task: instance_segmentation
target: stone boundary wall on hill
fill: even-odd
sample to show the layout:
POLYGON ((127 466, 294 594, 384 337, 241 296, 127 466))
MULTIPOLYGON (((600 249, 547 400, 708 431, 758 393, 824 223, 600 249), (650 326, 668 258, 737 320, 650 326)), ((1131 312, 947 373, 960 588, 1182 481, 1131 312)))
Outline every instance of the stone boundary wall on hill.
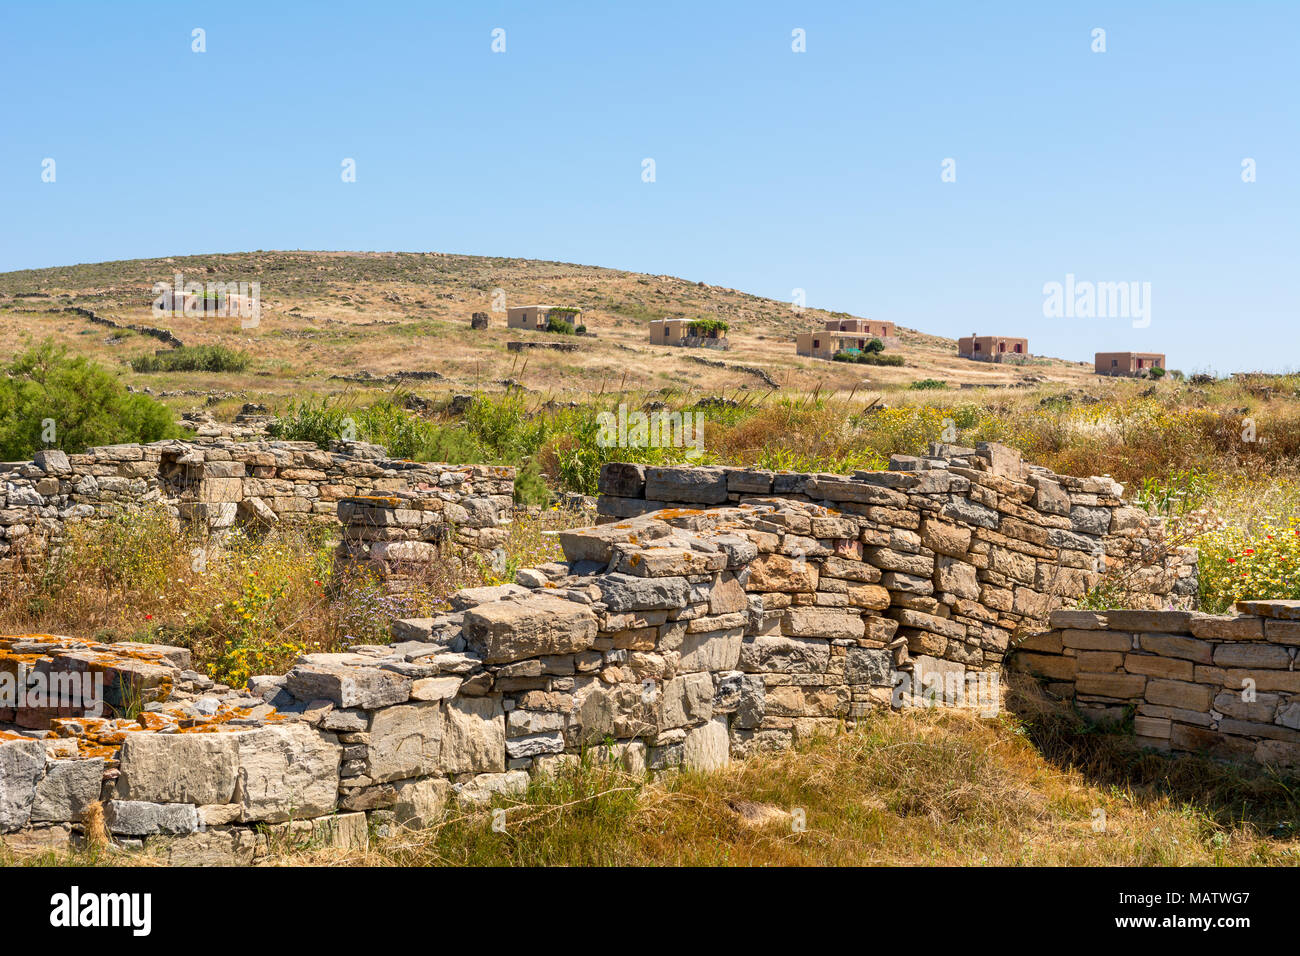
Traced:
POLYGON ((40 552, 61 539, 66 521, 99 519, 141 506, 161 506, 180 521, 195 523, 206 531, 220 533, 242 522, 268 526, 288 519, 335 523, 341 500, 360 495, 417 495, 429 513, 444 510, 457 518, 457 541, 473 548, 477 535, 464 532, 493 529, 509 520, 515 470, 509 468, 421 463, 390 459, 382 447, 358 442, 337 442, 326 452, 310 442, 217 440, 200 442, 170 441, 97 447, 72 456, 56 450, 40 451, 33 462, 0 463, 0 574, 11 571, 24 553, 40 552))
POLYGON ((1029 636, 1016 646, 1010 665, 1039 679, 1050 693, 1073 702, 1080 711, 1096 721, 1120 722, 1132 714, 1136 736, 1143 745, 1165 751, 1204 752, 1225 758, 1300 767, 1300 601, 1240 601, 1237 616, 1171 611, 1114 610, 1099 612, 1060 610, 1051 615, 1051 629, 1029 636))
POLYGON ((778 499, 814 502, 864 522, 864 560, 882 569, 893 607, 917 615, 905 625, 958 640, 991 627, 1006 633, 1024 622, 1045 622, 1049 611, 1096 588, 1104 571, 1124 587, 1126 602, 1141 608, 1192 607, 1197 590, 1195 551, 1166 542, 1163 521, 1124 501, 1122 486, 1108 477, 1075 478, 1024 463, 1018 451, 991 442, 973 448, 933 444, 927 457, 893 456, 890 471, 859 471, 850 476, 778 472, 732 467, 651 467, 622 463, 605 464, 600 477, 598 510, 604 520, 616 520, 663 509, 714 508, 747 501, 778 499))

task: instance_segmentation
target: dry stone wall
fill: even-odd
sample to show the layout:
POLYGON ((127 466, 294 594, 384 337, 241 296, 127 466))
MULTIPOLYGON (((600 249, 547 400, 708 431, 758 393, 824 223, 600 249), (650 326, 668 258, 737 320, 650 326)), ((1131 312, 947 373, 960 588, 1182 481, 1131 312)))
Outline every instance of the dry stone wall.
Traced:
POLYGON ((490 530, 509 522, 514 470, 507 468, 419 463, 389 459, 382 447, 358 442, 336 442, 326 452, 310 442, 216 440, 200 442, 169 441, 97 447, 73 456, 55 450, 38 452, 34 461, 0 464, 0 574, 13 570, 24 554, 39 553, 61 541, 67 521, 96 520, 136 507, 162 507, 177 519, 219 534, 242 522, 266 526, 291 519, 335 523, 341 515, 340 502, 355 496, 414 496, 430 520, 422 529, 425 541, 440 540, 450 532, 460 544, 476 548, 480 538, 493 549, 501 544, 490 530))
MULTIPOLYGON (((1102 564, 1144 554, 1152 602, 1163 605, 1194 591, 1194 566, 1181 550, 1161 548, 1160 526, 1124 503, 1110 479, 1070 479, 1027 468, 1013 452, 989 447, 899 463, 901 470, 852 476, 778 475, 747 470, 607 468, 601 486, 629 492, 601 501, 606 512, 661 501, 655 512, 558 533, 566 560, 518 571, 512 584, 458 591, 441 617, 394 622, 391 643, 302 655, 287 674, 256 676, 242 689, 222 687, 193 670, 184 648, 95 643, 43 635, 0 639, 0 684, 28 688, 74 673, 104 677, 104 711, 66 700, 0 710, 0 828, 7 843, 57 846, 79 839, 88 807, 98 801, 115 840, 155 848, 178 862, 255 858, 280 838, 364 843, 369 832, 432 822, 451 805, 477 807, 583 758, 614 761, 633 773, 709 768, 851 725, 874 710, 961 699, 963 687, 994 688, 1008 645, 1058 603, 1094 582, 1102 564)), ((369 564, 400 582, 404 564, 437 559, 426 540, 435 525, 468 528, 485 546, 493 539, 508 480, 503 473, 374 462, 376 480, 396 470, 407 486, 339 496, 340 560, 369 564), (446 489, 474 490, 452 501, 446 489)))
POLYGON ((551 773, 588 751, 637 772, 719 767, 733 758, 837 729, 874 709, 904 704, 912 695, 901 675, 964 673, 962 666, 909 652, 897 621, 880 615, 888 599, 878 570, 856 555, 860 523, 808 502, 780 502, 674 513, 560 533, 567 560, 517 573, 518 583, 460 591, 442 617, 396 622, 391 644, 355 646, 341 653, 303 655, 287 675, 254 677, 245 689, 220 688, 191 669, 185 649, 26 636, 0 641, 0 680, 32 689, 56 675, 96 673, 105 677, 105 713, 67 703, 0 713, 0 804, 6 808, 0 827, 27 844, 75 840, 89 804, 101 801, 108 828, 119 841, 155 847, 181 862, 226 852, 246 861, 264 850, 267 827, 357 841, 369 828, 428 823, 450 803, 482 806, 496 794, 520 792, 535 773, 551 773), (128 701, 140 702, 138 716, 122 711, 128 701))
POLYGON ((1038 678, 1051 693, 1073 702, 1082 713, 1099 722, 1120 722, 1132 717, 1134 730, 1142 745, 1165 751, 1204 752, 1226 758, 1300 767, 1300 601, 1241 601, 1236 615, 1212 615, 1181 611, 1114 610, 1101 612, 1059 610, 1051 616, 1051 629, 1028 636, 1018 644, 1011 665, 1038 678))
POLYGON ((1045 622, 1050 610, 1087 593, 1106 575, 1122 585, 1130 606, 1148 608, 1191 607, 1197 591, 1195 551, 1167 542, 1162 522, 1123 500, 1123 487, 1108 477, 1075 478, 1025 463, 1017 451, 991 442, 972 448, 935 444, 927 457, 893 456, 890 471, 859 471, 850 476, 791 473, 727 467, 650 467, 619 463, 606 465, 601 474, 598 509, 607 521, 665 509, 710 508, 770 498, 818 503, 860 523, 861 558, 880 569, 893 612, 911 639, 940 654, 950 642, 1005 648, 1005 635, 1025 622, 1045 622))

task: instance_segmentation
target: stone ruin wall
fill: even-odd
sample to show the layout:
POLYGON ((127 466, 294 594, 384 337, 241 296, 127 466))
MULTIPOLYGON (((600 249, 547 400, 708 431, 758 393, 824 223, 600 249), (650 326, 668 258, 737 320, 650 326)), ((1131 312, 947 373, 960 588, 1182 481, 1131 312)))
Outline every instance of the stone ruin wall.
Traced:
POLYGON ((1050 611, 1096 587, 1104 573, 1123 586, 1126 601, 1139 608, 1192 607, 1197 591, 1195 552, 1166 540, 1163 522, 1123 500, 1123 487, 1108 477, 1070 478, 1024 462, 1017 451, 995 443, 981 443, 976 449, 932 443, 928 457, 892 456, 889 471, 859 471, 850 476, 792 473, 728 467, 647 467, 631 464, 606 464, 600 479, 599 513, 606 522, 664 509, 712 508, 765 499, 814 502, 860 521, 865 560, 881 570, 895 616, 929 652, 942 651, 946 641, 975 645, 991 634, 995 645, 1026 622, 1045 622, 1050 611))
POLYGON ((335 442, 327 452, 308 442, 262 440, 236 441, 218 438, 206 441, 169 441, 96 447, 72 456, 56 450, 40 451, 32 462, 0 463, 0 575, 17 570, 24 558, 38 556, 59 544, 69 521, 96 521, 127 510, 150 506, 163 508, 176 519, 218 536, 240 523, 265 527, 288 521, 312 521, 336 527, 342 501, 359 496, 363 508, 368 496, 417 498, 424 516, 416 538, 428 544, 445 540, 486 553, 499 565, 512 509, 514 469, 422 463, 389 459, 382 447, 358 442, 335 442))
MULTIPOLYGON (((906 471, 837 476, 787 476, 737 469, 606 468, 602 487, 674 497, 601 499, 603 511, 659 499, 678 506, 558 534, 567 560, 517 572, 516 583, 457 592, 448 614, 394 623, 391 643, 302 656, 287 675, 255 676, 244 690, 223 689, 192 670, 185 649, 32 636, 0 640, 0 671, 103 673, 113 701, 143 701, 139 716, 96 716, 62 710, 0 716, 0 810, 2 839, 17 846, 64 846, 77 840, 87 805, 101 801, 108 830, 122 843, 156 848, 175 862, 251 861, 282 837, 362 846, 371 832, 437 821, 448 806, 481 806, 587 754, 635 772, 704 769, 848 726, 874 710, 923 703, 928 688, 998 671, 1012 637, 1038 626, 1053 606, 1092 582, 1098 556, 1164 555, 1148 569, 1154 602, 1180 601, 1194 586, 1194 565, 1184 551, 1159 551, 1159 525, 1123 503, 1110 479, 1070 479, 1027 468, 1006 449, 990 447, 922 462, 906 471)), ((341 497, 339 514, 366 542, 353 553, 359 561, 405 564, 433 556, 415 544, 425 517, 410 494, 341 497)))
POLYGON ((1300 601, 1240 601, 1235 615, 1212 615, 1183 611, 1112 610, 1101 612, 1062 610, 1052 613, 1051 628, 1018 641, 1010 665, 1039 679, 1050 693, 1072 702, 1079 711, 1098 723, 1122 724, 1131 718, 1138 743, 1163 751, 1202 752, 1224 758, 1295 767, 1300 765, 1300 601))

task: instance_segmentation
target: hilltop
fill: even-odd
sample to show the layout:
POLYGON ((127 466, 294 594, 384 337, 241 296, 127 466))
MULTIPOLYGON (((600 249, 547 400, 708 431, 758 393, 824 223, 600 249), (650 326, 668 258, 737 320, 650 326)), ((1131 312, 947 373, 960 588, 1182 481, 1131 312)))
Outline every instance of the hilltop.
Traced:
POLYGON ((955 340, 908 329, 897 330, 905 367, 854 366, 795 356, 794 337, 801 331, 821 328, 832 313, 816 308, 796 312, 791 304, 683 278, 547 261, 442 254, 261 251, 88 264, 0 274, 0 349, 12 354, 28 339, 54 338, 122 372, 127 383, 174 399, 214 392, 251 401, 280 399, 304 390, 329 393, 356 386, 356 381, 418 371, 423 392, 496 391, 513 382, 532 392, 560 396, 627 390, 713 393, 778 387, 798 392, 837 393, 894 387, 933 377, 951 386, 1095 382, 1088 364, 1038 357, 1025 366, 999 366, 958 359, 955 340), (241 330, 238 320, 151 316, 154 282, 170 282, 178 272, 189 282, 260 282, 262 313, 258 328, 241 330), (124 328, 104 328, 69 307, 86 309, 119 325, 160 327, 186 345, 219 345, 248 352, 253 359, 241 373, 135 373, 127 361, 165 347, 153 337, 124 328), (557 336, 506 329, 504 312, 492 311, 493 292, 504 289, 507 305, 539 303, 581 306, 590 335, 575 339, 578 350, 507 352, 507 340, 557 341, 557 336), (729 322, 730 351, 649 346, 647 324, 653 319, 674 316, 717 318, 729 322), (470 331, 473 312, 489 312, 489 330, 470 331))

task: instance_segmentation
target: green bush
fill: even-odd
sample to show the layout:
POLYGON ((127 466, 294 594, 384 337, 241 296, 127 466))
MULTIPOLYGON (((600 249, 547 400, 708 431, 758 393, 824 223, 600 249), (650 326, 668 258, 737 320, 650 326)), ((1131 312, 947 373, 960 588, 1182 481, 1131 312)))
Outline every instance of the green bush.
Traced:
POLYGON ((886 347, 880 338, 874 338, 865 344, 864 351, 868 353, 882 353, 886 347))
POLYGON ((575 328, 571 323, 556 316, 548 314, 546 330, 548 332, 569 335, 575 334, 575 328))
POLYGON ((354 408, 348 400, 309 397, 298 401, 290 401, 286 411, 268 428, 272 436, 284 440, 313 442, 322 448, 327 448, 330 441, 346 437, 382 445, 392 458, 419 461, 443 461, 451 463, 476 463, 484 460, 484 451, 470 433, 460 426, 435 423, 416 416, 388 398, 363 409, 354 408))
POLYGON ((251 358, 246 352, 232 350, 223 346, 212 345, 208 346, 183 346, 167 351, 138 356, 130 361, 131 368, 138 373, 190 371, 215 372, 240 372, 246 370, 251 358))
POLYGON ((880 366, 901 367, 906 364, 902 355, 896 354, 891 355, 870 353, 864 353, 857 361, 861 364, 880 366))
POLYGON ((154 441, 181 434, 168 407, 147 395, 129 393, 113 373, 85 357, 72 355, 67 348, 47 340, 14 358, 0 378, 0 457, 9 460, 29 459, 39 448, 52 447, 75 453, 96 445, 154 441))
POLYGON ((930 378, 912 382, 908 387, 911 390, 944 390, 948 388, 947 383, 941 380, 930 378))
POLYGON ((697 337, 708 337, 712 335, 723 338, 729 330, 729 324, 725 321, 717 319, 695 319, 688 324, 689 335, 697 337))
POLYGON ((833 357, 833 361, 879 366, 901 367, 905 364, 903 356, 895 354, 891 355, 854 349, 848 349, 837 352, 833 357))

